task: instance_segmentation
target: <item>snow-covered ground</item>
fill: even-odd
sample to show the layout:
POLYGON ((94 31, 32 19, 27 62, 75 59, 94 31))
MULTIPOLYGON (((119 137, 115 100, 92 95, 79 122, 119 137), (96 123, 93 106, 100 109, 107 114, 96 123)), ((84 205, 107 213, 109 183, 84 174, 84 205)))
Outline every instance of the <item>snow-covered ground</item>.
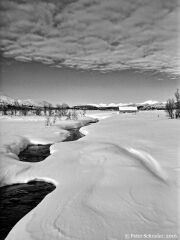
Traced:
POLYGON ((55 126, 45 127, 41 121, 29 121, 1 120, 0 124, 2 133, 1 150, 1 169, 0 175, 2 184, 10 184, 16 182, 25 182, 31 179, 44 179, 55 183, 57 187, 53 192, 46 196, 40 204, 17 223, 8 236, 7 240, 31 240, 35 239, 46 240, 53 240, 57 239, 68 240, 114 240, 137 239, 134 234, 144 234, 141 239, 148 238, 148 234, 158 235, 150 239, 168 239, 165 234, 171 234, 178 240, 179 216, 179 159, 180 149, 179 145, 180 121, 167 119, 163 112, 153 112, 140 112, 136 114, 114 114, 110 117, 106 118, 99 115, 101 119, 98 123, 83 127, 82 131, 88 135, 74 142, 59 142, 67 137, 68 132, 62 129, 77 126, 83 126, 85 122, 69 122, 67 127, 65 122, 59 123, 55 126), (51 147, 51 155, 44 161, 37 163, 18 162, 17 155, 29 142, 48 143, 54 143, 51 147))
POLYGON ((116 115, 120 112, 116 111, 110 111, 104 110, 106 111, 98 110, 90 110, 92 111, 87 111, 86 114, 87 117, 90 117, 99 119, 99 120, 111 117, 114 115, 116 115))

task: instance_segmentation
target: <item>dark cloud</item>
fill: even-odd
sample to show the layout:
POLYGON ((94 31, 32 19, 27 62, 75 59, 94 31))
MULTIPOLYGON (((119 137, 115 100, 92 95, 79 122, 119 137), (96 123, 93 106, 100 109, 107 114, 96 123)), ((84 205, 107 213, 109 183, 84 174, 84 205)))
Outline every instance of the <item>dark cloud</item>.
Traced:
POLYGON ((106 0, 60 0, 41 0, 23 1, 1 0, 1 29, 0 33, 1 43, 1 48, 4 56, 14 58, 19 61, 40 61, 47 64, 53 64, 59 68, 62 63, 70 67, 75 67, 83 69, 96 69, 104 71, 132 68, 143 69, 154 69, 159 71, 179 74, 178 33, 178 13, 180 8, 178 0, 106 0))

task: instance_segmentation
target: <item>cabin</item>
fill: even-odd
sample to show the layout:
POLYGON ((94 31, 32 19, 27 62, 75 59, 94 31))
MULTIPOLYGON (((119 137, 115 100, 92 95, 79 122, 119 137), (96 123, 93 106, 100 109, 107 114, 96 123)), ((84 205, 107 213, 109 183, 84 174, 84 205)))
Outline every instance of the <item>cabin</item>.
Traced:
POLYGON ((120 106, 119 109, 119 113, 136 113, 138 111, 137 106, 120 106))

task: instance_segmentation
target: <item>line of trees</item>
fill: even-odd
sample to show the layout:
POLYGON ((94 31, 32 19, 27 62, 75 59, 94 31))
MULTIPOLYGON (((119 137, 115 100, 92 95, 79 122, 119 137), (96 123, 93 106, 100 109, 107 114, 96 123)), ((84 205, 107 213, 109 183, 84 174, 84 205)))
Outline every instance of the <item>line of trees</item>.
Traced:
POLYGON ((70 108, 66 103, 60 104, 55 105, 57 106, 51 106, 53 105, 49 103, 44 104, 44 106, 31 106, 20 104, 16 101, 12 104, 8 104, 4 102, 0 102, 0 111, 2 115, 11 116, 35 116, 33 115, 40 116, 44 116, 45 118, 45 125, 48 126, 54 125, 58 119, 64 118, 68 120, 77 120, 81 118, 85 117, 86 111, 87 110, 80 110, 72 108, 70 108))
POLYGON ((0 105, 0 111, 2 115, 6 115, 15 116, 19 115, 23 116, 32 115, 43 116, 41 115, 47 116, 51 116, 56 114, 60 116, 65 116, 67 113, 68 109, 70 109, 70 108, 66 103, 60 104, 62 105, 58 104, 56 106, 52 106, 52 104, 46 104, 43 106, 32 106, 20 104, 16 101, 12 104, 8 104, 4 102, 1 102, 0 105))
POLYGON ((175 119, 180 118, 180 95, 179 90, 178 88, 174 94, 175 98, 176 99, 172 98, 168 99, 166 103, 165 110, 170 118, 172 119, 177 118, 175 119))

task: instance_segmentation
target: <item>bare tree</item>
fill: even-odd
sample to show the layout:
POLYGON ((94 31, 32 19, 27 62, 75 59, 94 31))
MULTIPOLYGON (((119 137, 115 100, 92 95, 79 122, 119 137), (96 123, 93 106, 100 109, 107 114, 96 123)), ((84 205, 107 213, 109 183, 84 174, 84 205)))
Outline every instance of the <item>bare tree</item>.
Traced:
POLYGON ((71 112, 69 111, 66 116, 67 116, 67 120, 70 120, 71 118, 71 112))
POLYGON ((86 111, 87 110, 83 109, 83 114, 82 112, 83 118, 86 114, 86 111))
POLYGON ((50 116, 46 116, 45 122, 45 126, 51 126, 51 121, 50 116))
POLYGON ((58 117, 62 117, 61 105, 59 104, 57 104, 56 107, 57 110, 56 113, 58 117))
POLYGON ((28 114, 29 108, 28 110, 27 106, 23 105, 21 107, 21 112, 23 116, 27 116, 28 114))
POLYGON ((55 114, 52 121, 53 125, 56 123, 57 119, 57 115, 55 114))
POLYGON ((180 96, 179 89, 177 89, 174 95, 175 95, 175 108, 176 108, 175 112, 175 116, 176 118, 180 118, 180 96))
POLYGON ((14 103, 14 115, 16 116, 17 115, 17 111, 19 108, 20 107, 19 104, 18 100, 15 100, 14 103))
POLYGON ((62 112, 62 116, 67 116, 68 112, 68 108, 69 108, 68 104, 64 103, 62 103, 61 108, 62 112))
POLYGON ((47 106, 45 104, 43 110, 44 108, 44 114, 46 117, 47 113, 47 106))
POLYGON ((69 111, 67 115, 68 118, 66 119, 74 120, 78 120, 79 117, 78 114, 77 110, 73 109, 74 110, 69 111))
POLYGON ((167 112, 169 117, 172 119, 173 119, 175 115, 174 114, 175 103, 173 97, 172 99, 168 99, 165 107, 165 111, 167 112))
POLYGON ((14 109, 13 105, 10 105, 9 103, 8 107, 8 111, 12 117, 14 114, 14 109))
POLYGON ((52 103, 51 105, 49 102, 48 107, 49 116, 52 116, 52 103))
POLYGON ((35 114, 38 116, 41 116, 41 108, 39 107, 38 106, 35 110, 35 114))
POLYGON ((2 102, 2 111, 3 115, 8 115, 7 112, 8 112, 8 108, 6 103, 4 102, 2 102))

